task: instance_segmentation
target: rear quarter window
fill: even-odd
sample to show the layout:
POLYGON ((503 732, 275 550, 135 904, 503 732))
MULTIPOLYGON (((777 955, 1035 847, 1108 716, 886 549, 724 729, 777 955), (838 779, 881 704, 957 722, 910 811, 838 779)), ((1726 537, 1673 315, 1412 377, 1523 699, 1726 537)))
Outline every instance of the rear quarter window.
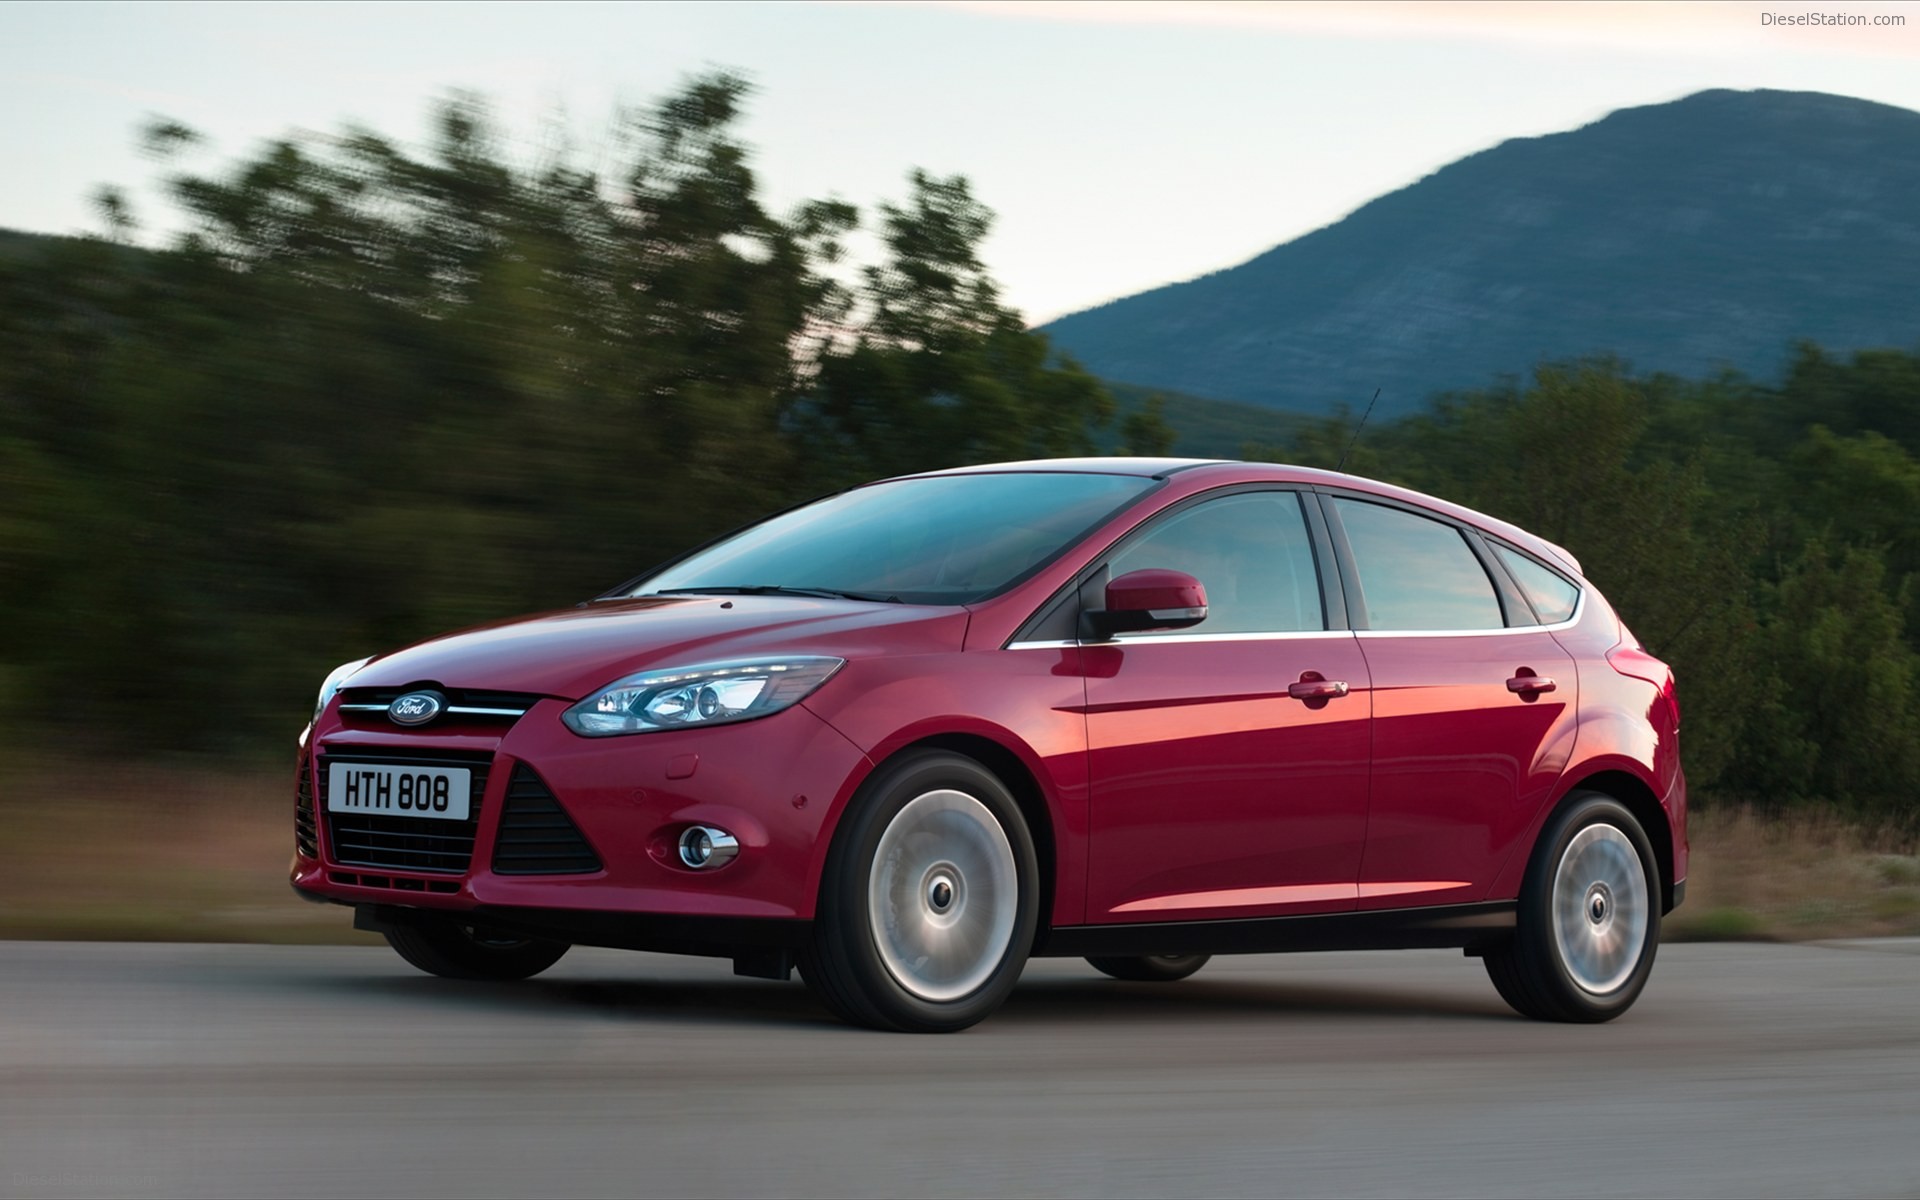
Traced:
POLYGON ((1522 590, 1542 624, 1556 624, 1571 619, 1579 598, 1579 588, 1560 575, 1526 555, 1493 542, 1494 551, 1522 590))

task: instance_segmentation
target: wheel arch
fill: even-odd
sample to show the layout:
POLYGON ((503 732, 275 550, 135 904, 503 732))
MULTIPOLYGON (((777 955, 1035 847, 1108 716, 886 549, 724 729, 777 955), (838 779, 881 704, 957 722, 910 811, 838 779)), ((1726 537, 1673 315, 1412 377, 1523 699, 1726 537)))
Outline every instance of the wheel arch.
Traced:
POLYGON ((1610 796, 1629 810, 1642 827, 1653 848, 1661 891, 1663 915, 1671 911, 1675 904, 1674 851, 1671 822, 1653 789, 1637 775, 1621 770, 1601 770, 1585 776, 1573 784, 1555 807, 1555 811, 1564 806, 1570 797, 1581 791, 1597 792, 1610 796))
POLYGON ((1569 773, 1554 804, 1543 805, 1524 841, 1509 860, 1491 894, 1509 897, 1517 895, 1542 834, 1554 817, 1583 792, 1597 792, 1612 798, 1628 809, 1642 828, 1653 849, 1661 893, 1662 914, 1672 911, 1676 901, 1675 863, 1672 822, 1652 787, 1638 774, 1619 765, 1609 764, 1569 773))
POLYGON ((1000 743, 979 734, 961 733, 943 733, 927 737, 903 747, 901 752, 929 748, 943 749, 978 761, 1005 784, 1019 806, 1033 841, 1040 876, 1039 919, 1036 937, 1051 927, 1059 867, 1055 830, 1050 806, 1037 778, 1018 754, 1000 743))
POLYGON ((1049 798, 1036 772, 1018 750, 993 737, 974 731, 949 729, 893 739, 868 754, 856 778, 850 779, 834 805, 817 845, 810 871, 812 897, 817 907, 820 892, 827 884, 825 865, 844 828, 846 816, 864 788, 888 765, 903 755, 925 750, 942 750, 977 761, 1005 785, 1019 807, 1033 841, 1040 882, 1037 937, 1054 925, 1054 906, 1061 877, 1067 872, 1060 861, 1060 835, 1049 798))

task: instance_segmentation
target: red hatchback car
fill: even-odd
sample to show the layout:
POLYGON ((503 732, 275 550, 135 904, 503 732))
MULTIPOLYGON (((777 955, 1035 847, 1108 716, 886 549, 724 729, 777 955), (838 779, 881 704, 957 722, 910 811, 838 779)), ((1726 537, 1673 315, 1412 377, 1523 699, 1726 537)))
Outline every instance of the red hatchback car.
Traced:
POLYGON ((971 1026, 1005 1000, 1030 955, 1079 956, 1122 980, 1178 980, 1216 954, 1340 948, 1459 947, 1483 960, 1500 994, 1523 1015, 1569 1021, 1606 1021, 1634 1003, 1653 966, 1661 917, 1682 899, 1688 855, 1673 676, 1635 640, 1566 551, 1499 521, 1431 497, 1341 474, 1261 463, 1089 458, 993 465, 885 480, 811 502, 712 543, 579 607, 452 633, 335 670, 301 739, 292 884, 305 897, 348 905, 415 967, 446 977, 531 977, 575 943, 729 957, 740 974, 804 980, 842 1018, 881 1028, 938 1031, 971 1026))

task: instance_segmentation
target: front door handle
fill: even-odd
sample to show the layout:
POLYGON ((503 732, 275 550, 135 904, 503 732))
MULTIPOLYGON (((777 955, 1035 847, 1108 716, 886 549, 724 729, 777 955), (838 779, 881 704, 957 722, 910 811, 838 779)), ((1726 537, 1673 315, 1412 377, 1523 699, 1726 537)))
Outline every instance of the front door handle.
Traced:
POLYGON ((1523 668, 1516 676, 1507 680, 1506 687, 1510 692, 1526 697, 1555 691, 1557 685, 1552 678, 1535 675, 1531 670, 1523 668))
POLYGON ((1317 672, 1309 671, 1304 673, 1299 681, 1289 684, 1288 693, 1291 698, 1304 701, 1323 701, 1347 696, 1350 690, 1347 681, 1327 680, 1317 672))

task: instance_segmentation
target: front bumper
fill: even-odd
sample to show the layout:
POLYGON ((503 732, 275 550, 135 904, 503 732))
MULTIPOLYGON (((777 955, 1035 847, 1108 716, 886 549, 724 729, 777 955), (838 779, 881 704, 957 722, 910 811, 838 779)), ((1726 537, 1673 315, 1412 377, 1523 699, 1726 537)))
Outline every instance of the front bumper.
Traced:
MULTIPOLYGON (((523 926, 547 912, 580 933, 587 930, 577 914, 804 922, 812 917, 831 821, 871 764, 853 744, 801 705, 756 722, 591 740, 571 734, 558 719, 567 702, 544 699, 503 732, 468 726, 403 731, 379 719, 342 719, 336 710, 325 713, 301 756, 300 771, 314 806, 297 842, 290 883, 302 895, 335 903, 467 912, 494 911, 523 926), (318 775, 328 757, 350 758, 363 753, 484 756, 488 766, 467 869, 432 871, 357 862, 336 849, 318 775), (598 857, 600 870, 578 874, 502 874, 493 867, 509 787, 521 763, 535 772, 598 857), (719 826, 738 837, 742 851, 732 862, 709 872, 681 866, 673 848, 681 830, 692 823, 719 826)), ((600 936, 569 940, 618 945, 618 930, 599 929, 600 936)), ((693 945, 708 944, 695 921, 684 924, 693 945)), ((650 932, 646 948, 667 948, 650 932)))

